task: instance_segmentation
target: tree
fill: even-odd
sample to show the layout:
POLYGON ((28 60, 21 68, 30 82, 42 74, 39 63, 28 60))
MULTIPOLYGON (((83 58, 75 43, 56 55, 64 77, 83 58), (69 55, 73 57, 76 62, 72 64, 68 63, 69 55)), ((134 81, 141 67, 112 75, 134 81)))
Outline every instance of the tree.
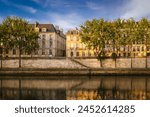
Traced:
POLYGON ((82 25, 80 27, 80 36, 83 43, 85 43, 85 44, 89 49, 93 49, 98 59, 99 61, 100 59, 100 64, 102 68, 102 63, 101 59, 105 57, 105 47, 108 40, 107 41, 108 29, 109 29, 108 24, 104 19, 96 20, 98 19, 94 19, 91 21, 87 21, 82 25))
POLYGON ((2 46, 3 42, 2 44, 3 39, 2 35, 3 37, 2 28, 0 24, 0 52, 1 64, 1 69, 2 67, 2 54, 3 56, 2 52, 3 54, 3 48, 2 50, 3 47, 2 46))
POLYGON ((146 45, 145 46, 145 50, 143 45, 142 49, 143 47, 143 51, 145 51, 146 63, 146 69, 147 67, 147 47, 150 43, 149 41, 150 37, 149 28, 150 30, 150 24, 148 19, 146 18, 142 18, 138 23, 137 31, 135 32, 137 32, 136 35, 136 41, 141 43, 142 44, 146 45))
POLYGON ((31 25, 29 25, 27 21, 21 18, 17 17, 8 17, 3 21, 2 25, 5 29, 6 33, 5 40, 9 40, 6 42, 8 42, 6 47, 10 49, 15 48, 19 50, 19 67, 21 67, 21 56, 23 52, 23 51, 27 51, 31 53, 34 49, 33 48, 37 49, 38 47, 37 38, 38 40, 38 33, 33 30, 33 26, 32 28, 31 25))
POLYGON ((130 49, 131 64, 131 69, 132 67, 132 57, 134 56, 133 51, 134 51, 133 47, 133 43, 136 41, 136 37, 134 36, 136 36, 136 32, 137 24, 134 19, 130 18, 131 19, 126 20, 124 30, 125 28, 126 36, 126 40, 127 44, 130 49))
POLYGON ((0 49, 1 63, 1 69, 2 67, 2 63, 4 50, 7 48, 9 48, 10 44, 11 46, 11 41, 9 41, 9 34, 10 33, 6 32, 7 28, 6 26, 0 25, 0 49))

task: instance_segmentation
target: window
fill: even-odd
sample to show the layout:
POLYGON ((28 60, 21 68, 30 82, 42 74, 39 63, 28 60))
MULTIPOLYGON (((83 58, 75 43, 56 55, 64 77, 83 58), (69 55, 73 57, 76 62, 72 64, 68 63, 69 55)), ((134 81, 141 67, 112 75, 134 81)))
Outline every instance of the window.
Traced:
POLYGON ((79 56, 79 52, 78 53, 77 51, 76 56, 79 56))
POLYGON ((45 55, 45 50, 42 50, 42 55, 45 55))
POLYGON ((50 40, 49 43, 49 47, 52 47, 52 40, 50 40))
POLYGON ((34 53, 36 56, 38 53, 37 49, 34 53))
POLYGON ((9 52, 7 48, 6 50, 6 54, 9 54, 9 52))
POLYGON ((91 56, 91 52, 88 52, 88 56, 90 57, 91 56))
POLYGON ((149 51, 149 47, 147 47, 147 51, 149 51))
POLYGON ((138 51, 140 51, 140 47, 138 45, 137 50, 138 51))
POLYGON ((46 35, 44 33, 42 36, 42 39, 45 39, 46 37, 46 35))
POLYGON ((85 56, 85 52, 82 52, 82 56, 84 57, 85 56))
POLYGON ((144 51, 144 46, 142 46, 142 51, 144 51))
POLYGON ((123 56, 126 57, 126 53, 123 53, 123 56))
POLYGON ((70 54, 71 58, 73 56, 73 52, 71 52, 70 54))
POLYGON ((130 57, 130 53, 128 53, 128 57, 130 57))
POLYGON ((135 47, 133 47, 133 51, 136 51, 135 47))
POLYGON ((13 55, 16 55, 16 51, 17 50, 13 49, 13 55))
POLYGON ((38 27, 34 29, 36 30, 34 31, 39 32, 39 28, 38 27))
POLYGON ((52 50, 50 48, 49 53, 49 55, 52 55, 52 50))
POLYGON ((78 49, 79 48, 79 44, 76 44, 76 48, 78 49))
POLYGON ((42 28, 42 32, 46 32, 48 30, 46 28, 42 28))
POLYGON ((42 39, 42 48, 45 48, 45 39, 42 39))

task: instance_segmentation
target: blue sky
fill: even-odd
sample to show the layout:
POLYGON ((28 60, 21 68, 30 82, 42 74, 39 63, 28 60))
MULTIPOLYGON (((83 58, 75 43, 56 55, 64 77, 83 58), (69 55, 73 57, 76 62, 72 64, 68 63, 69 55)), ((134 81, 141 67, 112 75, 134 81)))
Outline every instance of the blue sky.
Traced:
POLYGON ((104 18, 108 20, 111 20, 119 18, 129 18, 134 17, 132 18, 138 19, 142 17, 149 17, 150 15, 150 0, 0 0, 0 23, 7 16, 17 16, 22 17, 29 21, 31 23, 35 23, 33 22, 38 21, 40 23, 51 23, 55 25, 57 25, 64 29, 66 31, 69 29, 75 28, 84 23, 85 20, 89 20, 95 18, 104 18))

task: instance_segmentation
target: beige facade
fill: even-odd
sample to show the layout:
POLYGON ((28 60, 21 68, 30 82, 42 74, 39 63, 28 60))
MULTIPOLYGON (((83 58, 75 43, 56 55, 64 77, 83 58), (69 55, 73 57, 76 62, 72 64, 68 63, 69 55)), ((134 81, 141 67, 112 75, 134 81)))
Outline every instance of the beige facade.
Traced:
MULTIPOLYGON (((75 29, 73 30, 69 30, 66 35, 66 56, 69 57, 94 57, 94 51, 92 50, 87 49, 85 45, 85 44, 82 43, 80 38, 79 35, 79 30, 75 29)), ((147 46, 147 49, 146 46, 146 45, 142 43, 136 42, 131 45, 133 46, 129 45, 128 45, 124 47, 120 47, 117 53, 117 56, 120 57, 145 57, 147 53, 148 56, 150 56, 150 47, 147 46)), ((110 56, 112 55, 113 49, 112 45, 110 44, 109 44, 105 46, 105 55, 109 57, 110 56)))
POLYGON ((82 43, 80 38, 79 35, 79 30, 75 29, 77 30, 69 30, 66 34, 66 56, 69 57, 94 57, 94 51, 88 49, 85 45, 85 44, 82 43))
MULTIPOLYGON (((39 37, 38 41, 39 45, 39 49, 35 52, 31 54, 33 55, 28 55, 28 54, 24 52, 22 53, 22 57, 31 57, 29 56, 36 57, 61 57, 65 56, 66 46, 66 39, 65 35, 64 35, 62 30, 60 30, 58 26, 56 27, 55 28, 53 24, 41 24, 37 23, 35 24, 31 24, 38 33, 39 31, 39 37)), ((18 50, 14 48, 12 51, 7 51, 7 49, 4 56, 9 57, 18 57, 19 50, 18 52, 18 50)))

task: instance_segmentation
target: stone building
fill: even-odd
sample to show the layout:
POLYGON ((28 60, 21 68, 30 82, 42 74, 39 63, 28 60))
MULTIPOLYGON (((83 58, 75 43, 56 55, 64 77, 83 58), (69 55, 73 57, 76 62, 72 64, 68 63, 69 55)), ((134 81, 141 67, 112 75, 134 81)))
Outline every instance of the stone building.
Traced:
MULTIPOLYGON (((35 57, 61 57, 65 56, 66 46, 66 38, 64 34, 62 29, 58 29, 60 28, 57 26, 55 28, 53 24, 40 24, 36 22, 35 24, 31 24, 35 30, 35 31, 39 32, 39 37, 38 41, 39 45, 39 49, 35 52, 32 53, 32 55, 28 55, 28 53, 22 52, 22 57, 32 57, 30 56, 35 57)), ((7 51, 7 49, 4 56, 9 57, 18 57, 19 50, 18 52, 18 50, 14 48, 12 51, 7 51)))
POLYGON ((79 30, 77 29, 75 30, 69 30, 66 34, 66 56, 69 57, 94 57, 94 52, 93 50, 89 50, 85 45, 85 44, 82 43, 80 38, 79 35, 79 30))
MULTIPOLYGON (((66 56, 69 57, 94 57, 95 55, 93 50, 88 50, 90 49, 86 48, 85 44, 82 43, 80 38, 79 35, 79 30, 75 29, 73 30, 69 30, 66 34, 66 56)), ((117 56, 122 57, 145 57, 146 55, 150 56, 150 47, 148 46, 147 45, 147 49, 145 44, 141 42, 135 42, 131 45, 133 46, 129 45, 122 47, 121 46, 117 52, 117 56)), ((113 51, 113 46, 112 48, 111 42, 106 45, 105 46, 105 50, 104 48, 105 54, 105 55, 109 57, 111 56, 113 51)))

